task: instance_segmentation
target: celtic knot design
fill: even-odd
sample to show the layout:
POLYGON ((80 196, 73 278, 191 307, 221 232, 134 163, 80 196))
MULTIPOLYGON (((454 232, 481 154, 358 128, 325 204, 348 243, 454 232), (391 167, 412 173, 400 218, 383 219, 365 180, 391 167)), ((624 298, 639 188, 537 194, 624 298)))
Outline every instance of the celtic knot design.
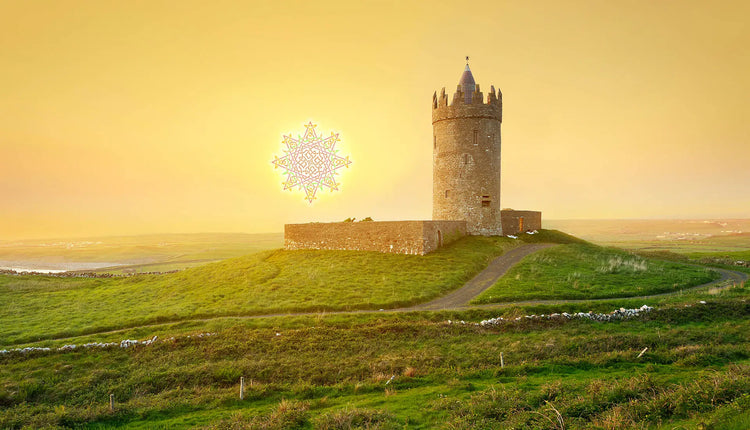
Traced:
POLYGON ((276 168, 282 168, 286 179, 283 183, 284 190, 290 190, 296 187, 300 190, 304 190, 306 195, 305 199, 312 203, 318 190, 327 188, 333 191, 338 190, 338 184, 335 179, 336 170, 350 165, 349 156, 343 157, 338 156, 335 147, 336 143, 340 141, 338 133, 333 133, 328 137, 318 136, 315 130, 317 126, 311 122, 305 125, 306 129, 304 135, 295 139, 290 135, 284 135, 282 143, 286 146, 284 157, 275 156, 272 162, 276 168))

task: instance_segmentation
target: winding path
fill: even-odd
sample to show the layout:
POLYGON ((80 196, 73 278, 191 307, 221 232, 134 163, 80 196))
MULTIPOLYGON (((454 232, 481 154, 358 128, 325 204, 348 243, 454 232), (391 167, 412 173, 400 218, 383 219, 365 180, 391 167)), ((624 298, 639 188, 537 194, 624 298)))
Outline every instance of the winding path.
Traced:
POLYGON ((469 281, 461 288, 453 292, 426 303, 413 306, 404 310, 433 310, 452 309, 468 305, 469 301, 476 297, 490 287, 512 267, 517 264, 525 257, 542 249, 553 246, 555 244, 539 243, 537 244, 527 244, 513 249, 496 258, 481 272, 469 281))
MULTIPOLYGON (((677 294, 688 291, 709 287, 721 289, 748 281, 750 274, 742 272, 717 268, 710 268, 722 274, 719 279, 696 286, 680 290, 650 295, 588 299, 559 299, 518 301, 477 305, 468 303, 492 285, 511 268, 520 262, 524 257, 557 244, 539 243, 537 244, 526 244, 513 249, 496 258, 481 272, 456 291, 428 302, 408 307, 391 309, 367 310, 278 313, 238 316, 219 316, 203 318, 193 318, 149 324, 91 333, 87 333, 68 337, 50 338, 42 340, 63 340, 77 338, 83 336, 117 333, 138 328, 155 327, 169 324, 187 322, 202 322, 223 319, 255 319, 271 317, 360 314, 392 312, 404 312, 498 308, 523 305, 559 304, 604 301, 622 299, 644 299, 677 294)), ((37 342, 24 342, 24 344, 32 344, 37 342)), ((693 265, 699 267, 707 266, 693 265)))

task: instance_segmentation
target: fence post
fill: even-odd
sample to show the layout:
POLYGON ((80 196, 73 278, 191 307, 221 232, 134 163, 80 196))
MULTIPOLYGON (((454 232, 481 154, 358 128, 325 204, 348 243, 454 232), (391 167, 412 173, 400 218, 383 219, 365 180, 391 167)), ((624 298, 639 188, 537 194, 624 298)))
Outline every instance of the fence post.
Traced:
POLYGON ((243 400, 244 398, 244 377, 241 377, 240 380, 240 400, 243 400))
POLYGON ((501 368, 504 368, 504 359, 503 352, 500 353, 501 364, 501 368))
POLYGON ((109 406, 110 412, 114 412, 114 394, 111 393, 109 396, 109 406))

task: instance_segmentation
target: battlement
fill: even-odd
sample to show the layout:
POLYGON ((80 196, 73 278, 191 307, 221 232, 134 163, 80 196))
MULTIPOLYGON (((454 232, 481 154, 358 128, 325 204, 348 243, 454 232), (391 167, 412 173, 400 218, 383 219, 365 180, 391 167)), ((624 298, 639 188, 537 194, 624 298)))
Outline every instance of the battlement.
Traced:
POLYGON ((461 84, 459 84, 450 105, 448 103, 448 96, 443 86, 439 97, 436 91, 433 95, 432 112, 432 123, 448 119, 459 118, 481 118, 496 119, 502 122, 502 94, 500 90, 495 90, 494 86, 491 86, 485 102, 483 94, 480 89, 480 85, 476 84, 475 89, 471 94, 470 103, 466 103, 469 98, 463 91, 461 84))

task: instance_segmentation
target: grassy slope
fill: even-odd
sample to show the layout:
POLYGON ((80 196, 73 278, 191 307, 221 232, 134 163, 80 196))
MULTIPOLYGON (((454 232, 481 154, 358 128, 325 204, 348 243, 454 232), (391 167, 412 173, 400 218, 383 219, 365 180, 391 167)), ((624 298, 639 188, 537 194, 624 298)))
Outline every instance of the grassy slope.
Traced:
MULTIPOLYGON (((747 288, 737 287, 713 296, 701 291, 644 300, 625 299, 562 305, 544 305, 454 312, 312 316, 182 322, 43 343, 50 346, 122 339, 177 336, 177 340, 142 348, 0 355, 0 428, 56 426, 94 428, 193 428, 200 425, 212 428, 347 428, 347 422, 376 428, 492 428, 553 428, 556 408, 568 428, 694 428, 703 423, 712 428, 745 428, 750 419, 750 325, 747 288), (528 321, 491 329, 442 323, 445 319, 475 321, 488 317, 635 307, 646 302, 662 309, 644 319, 614 323, 528 321), (237 381, 241 375, 252 381, 244 401, 237 400, 237 381), (114 415, 107 410, 108 393, 114 393, 118 404, 114 415), (216 332, 216 336, 187 339, 178 336, 207 331, 216 332), (502 351, 506 368, 498 368, 502 351), (636 357, 644 347, 650 348, 641 358, 636 357)), ((302 294, 304 288, 342 304, 362 297, 357 279, 383 283, 377 296, 388 298, 405 275, 420 280, 399 285, 417 296, 427 287, 434 291, 483 266, 489 258, 520 242, 504 239, 471 238, 426 258, 404 256, 381 262, 367 260, 381 253, 268 252, 167 276, 109 280, 1 277, 0 281, 0 330, 22 339, 51 326, 93 328, 92 316, 119 322, 138 322, 130 314, 170 315, 190 306, 185 315, 220 309, 250 295, 242 286, 302 294), (31 324, 7 328, 6 298, 18 306, 37 306, 24 314, 31 324), (340 300, 325 280, 334 279, 354 295, 340 300), (65 303, 65 294, 74 294, 78 304, 65 303), (444 276, 434 276, 448 266, 455 269, 444 276), (299 290, 288 286, 304 280, 299 290), (47 299, 63 309, 45 305, 47 299)), ((525 241, 581 243, 554 231, 520 236, 525 241)), ((275 304, 288 303, 277 295, 275 304)))
POLYGON ((0 276, 0 346, 43 338, 50 338, 164 321, 223 315, 243 315, 281 312, 387 308, 407 305, 434 298, 458 287, 487 265, 490 259, 522 242, 506 238, 468 237, 426 256, 395 255, 372 252, 330 251, 268 251, 203 266, 168 275, 147 275, 121 279, 69 279, 38 276, 0 276))
MULTIPOLYGON (((490 329, 466 325, 450 325, 429 320, 432 314, 308 317, 284 328, 264 321, 243 321, 219 330, 215 336, 165 342, 142 348, 0 356, 0 428, 37 428, 49 425, 138 428, 211 426, 215 428, 283 428, 285 424, 306 428, 358 420, 388 428, 448 428, 554 428, 548 419, 555 419, 555 407, 568 428, 656 428, 695 428, 699 424, 746 424, 750 397, 750 326, 747 288, 736 288, 716 297, 704 295, 688 297, 692 307, 670 306, 641 319, 615 323, 528 321, 490 329), (244 402, 237 399, 237 381, 244 374, 249 385, 244 402), (107 412, 108 393, 114 393, 118 406, 114 414, 107 412), (709 301, 708 305, 695 305, 697 298, 709 301), (642 357, 636 357, 644 347, 650 348, 642 357), (501 351, 506 367, 500 368, 501 351)), ((471 313, 458 314, 452 317, 470 319, 471 313)))
MULTIPOLYGON (((175 274, 138 276, 124 279, 70 279, 39 276, 0 276, 0 346, 160 322, 205 317, 312 311, 392 308, 422 302, 446 293, 460 286, 484 267, 490 259, 524 242, 552 242, 566 244, 561 247, 545 251, 541 255, 568 247, 592 247, 583 241, 556 231, 544 231, 534 235, 521 234, 520 239, 468 237, 426 256, 393 255, 370 252, 332 251, 267 251, 186 270, 175 274)), ((594 296, 618 296, 658 291, 661 286, 671 288, 681 270, 691 274, 694 269, 676 266, 655 274, 651 279, 657 287, 644 292, 635 288, 606 293, 594 292, 594 296)), ((520 299, 535 297, 527 285, 518 283, 512 293, 520 299)), ((582 291, 567 291, 549 283, 560 297, 582 297, 582 291)), ((581 261, 562 259, 565 265, 561 270, 569 272, 586 270, 569 265, 581 265, 581 261)), ((606 278, 630 282, 630 276, 609 274, 606 278)), ((508 300, 509 295, 488 294, 496 300, 508 300)), ((698 283, 702 278, 690 277, 680 283, 698 283)), ((553 269, 545 266, 545 272, 553 269)))
POLYGON ((711 281, 718 277, 718 273, 673 262, 646 259, 615 248, 606 248, 586 243, 570 243, 547 249, 529 256, 511 270, 493 286, 476 299, 474 303, 487 303, 539 299, 581 299, 623 297, 655 294, 669 292, 711 281))

